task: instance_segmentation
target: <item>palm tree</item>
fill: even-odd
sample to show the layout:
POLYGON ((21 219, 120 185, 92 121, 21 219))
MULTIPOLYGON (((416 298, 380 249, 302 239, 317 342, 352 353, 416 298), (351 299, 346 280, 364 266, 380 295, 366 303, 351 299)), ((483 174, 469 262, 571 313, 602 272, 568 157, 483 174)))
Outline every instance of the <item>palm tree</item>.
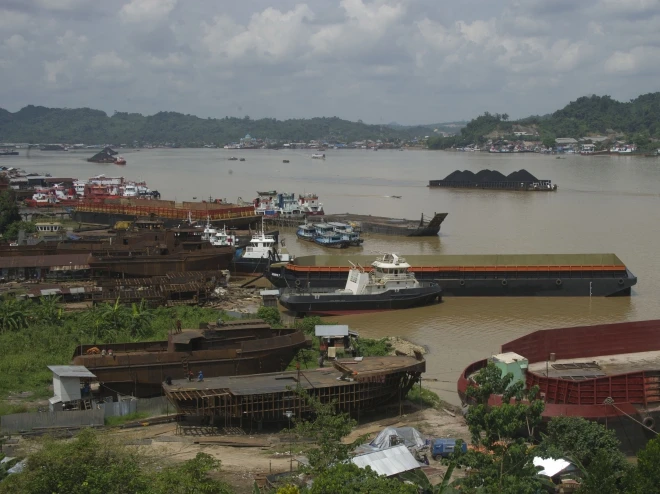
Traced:
POLYGON ((39 299, 39 303, 36 309, 37 320, 40 322, 51 323, 58 321, 61 317, 61 309, 60 305, 61 297, 57 296, 44 296, 39 299))
POLYGON ((139 305, 134 303, 132 305, 132 312, 129 318, 128 326, 132 337, 146 337, 148 334, 151 328, 154 315, 152 310, 148 308, 145 300, 143 299, 139 305))

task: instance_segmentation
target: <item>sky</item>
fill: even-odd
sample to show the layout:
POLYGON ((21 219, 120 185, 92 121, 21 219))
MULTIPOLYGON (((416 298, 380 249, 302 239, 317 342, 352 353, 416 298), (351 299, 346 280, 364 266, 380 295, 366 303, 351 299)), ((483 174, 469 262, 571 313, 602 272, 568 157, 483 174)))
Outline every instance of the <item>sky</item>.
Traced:
POLYGON ((159 111, 175 111, 202 117, 301 118, 331 116, 377 124, 389 123, 416 124, 471 119, 486 111, 509 114, 513 118, 552 112, 583 95, 607 94, 623 102, 660 88, 660 0, 277 0, 0 0, 0 106, 13 112, 28 104, 52 107, 91 107, 111 113, 117 111, 153 114, 159 111))

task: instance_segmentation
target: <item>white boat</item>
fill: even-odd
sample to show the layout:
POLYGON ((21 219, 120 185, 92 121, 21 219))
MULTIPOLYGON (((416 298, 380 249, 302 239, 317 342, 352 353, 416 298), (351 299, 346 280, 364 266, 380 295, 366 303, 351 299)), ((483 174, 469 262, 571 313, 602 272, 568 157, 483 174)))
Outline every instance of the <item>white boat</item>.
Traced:
POLYGON ((325 159, 325 157, 326 157, 324 153, 316 153, 311 155, 312 159, 325 159))
POLYGON ((294 256, 288 253, 283 244, 281 248, 278 247, 277 242, 274 236, 265 234, 262 220, 262 229, 253 235, 248 245, 240 252, 237 251, 238 257, 234 259, 234 269, 239 272, 255 274, 256 273, 264 273, 271 262, 289 262, 294 260, 294 256))

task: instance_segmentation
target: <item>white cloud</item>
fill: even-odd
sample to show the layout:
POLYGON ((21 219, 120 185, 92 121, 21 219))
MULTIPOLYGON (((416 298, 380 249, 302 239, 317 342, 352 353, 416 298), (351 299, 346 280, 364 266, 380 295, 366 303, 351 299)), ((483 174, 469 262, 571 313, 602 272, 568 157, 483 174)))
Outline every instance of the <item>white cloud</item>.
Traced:
POLYGON ((551 111, 584 94, 608 94, 624 100, 656 89, 660 71, 660 0, 473 0, 446 5, 436 0, 302 0, 243 2, 152 0, 3 0, 0 9, 0 67, 11 67, 11 75, 0 84, 0 98, 12 111, 30 103, 66 106, 96 106, 106 110, 153 112, 170 109, 205 116, 244 115, 283 118, 324 114, 369 121, 397 121, 412 123, 469 118, 486 110, 520 116, 551 111))
POLYGON ((128 23, 157 23, 166 19, 177 4, 177 0, 133 0, 129 3, 123 5, 119 12, 121 20, 128 23))

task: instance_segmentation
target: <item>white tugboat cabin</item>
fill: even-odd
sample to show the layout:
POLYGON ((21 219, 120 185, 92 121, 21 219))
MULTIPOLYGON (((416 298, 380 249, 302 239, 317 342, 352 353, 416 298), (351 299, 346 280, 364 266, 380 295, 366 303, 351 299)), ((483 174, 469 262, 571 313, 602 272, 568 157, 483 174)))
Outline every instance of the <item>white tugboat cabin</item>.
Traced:
POLYGON ((393 253, 391 254, 386 254, 372 263, 372 272, 366 272, 362 267, 352 264, 351 270, 350 268, 346 287, 338 292, 357 295, 366 294, 374 294, 381 293, 388 290, 393 290, 397 291, 403 289, 418 288, 420 284, 413 273, 409 271, 411 267, 404 258, 393 253))

